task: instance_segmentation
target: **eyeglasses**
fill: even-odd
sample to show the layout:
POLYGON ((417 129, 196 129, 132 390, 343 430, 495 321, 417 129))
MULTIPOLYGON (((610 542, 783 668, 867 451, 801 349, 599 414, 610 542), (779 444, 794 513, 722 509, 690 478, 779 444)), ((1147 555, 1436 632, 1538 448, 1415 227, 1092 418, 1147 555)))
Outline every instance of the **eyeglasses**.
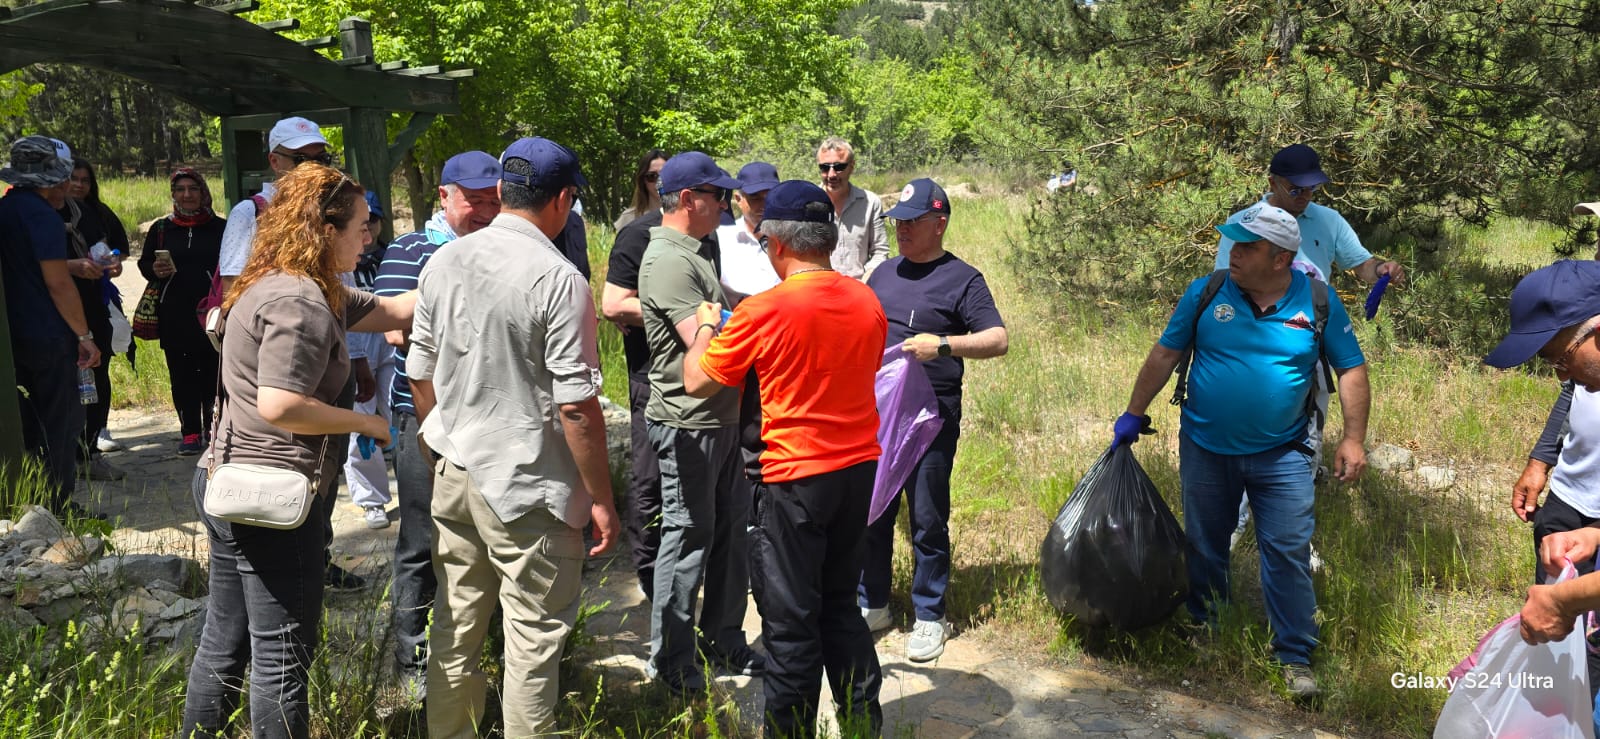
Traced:
POLYGON ((659 179, 659 172, 648 172, 643 175, 643 181, 650 183, 656 183, 659 179))
POLYGON ((1586 341, 1594 336, 1597 325, 1592 322, 1580 331, 1578 335, 1558 359, 1548 361, 1557 372, 1565 374, 1569 369, 1569 364, 1576 352, 1582 345, 1586 341))
POLYGON ((908 226, 919 223, 930 221, 939 218, 942 214, 935 212, 930 212, 921 216, 910 219, 893 219, 896 226, 908 226))
POLYGON ((759 248, 762 253, 767 253, 769 246, 769 237, 765 235, 759 235, 758 240, 759 248))
POLYGON ((825 173, 830 171, 841 172, 852 166, 853 162, 834 162, 830 163, 819 163, 819 171, 825 173))
POLYGON ((713 195, 716 199, 720 200, 725 196, 727 191, 723 188, 718 187, 710 189, 689 188, 690 191, 702 194, 713 195))
POLYGON ((1285 194, 1291 198, 1297 198, 1303 195, 1313 195, 1320 189, 1320 185, 1316 185, 1305 187, 1293 186, 1285 179, 1283 181, 1286 187, 1285 194))
POLYGON ((353 184, 349 177, 341 171, 340 174, 340 180, 323 200, 319 209, 325 213, 332 204, 345 184, 349 183, 353 184))
POLYGON ((332 166, 335 160, 332 153, 325 151, 321 154, 313 155, 283 151, 274 151, 273 153, 290 160, 295 167, 308 161, 316 162, 325 166, 332 166))

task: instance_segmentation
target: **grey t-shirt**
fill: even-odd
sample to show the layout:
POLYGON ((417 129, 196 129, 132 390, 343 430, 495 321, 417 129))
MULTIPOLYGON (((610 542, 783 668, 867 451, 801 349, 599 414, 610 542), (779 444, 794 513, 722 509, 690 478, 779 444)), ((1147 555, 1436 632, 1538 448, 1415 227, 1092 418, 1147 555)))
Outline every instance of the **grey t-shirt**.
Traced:
MULTIPOLYGON (((207 467, 207 459, 214 452, 216 463, 248 463, 291 468, 313 479, 316 471, 315 456, 325 437, 319 434, 296 434, 262 420, 257 401, 260 386, 296 392, 333 406, 345 386, 351 368, 346 349, 346 328, 376 308, 376 296, 344 286, 344 317, 336 318, 320 288, 309 278, 274 272, 250 286, 230 310, 226 319, 220 370, 226 398, 215 439, 198 466, 207 467)), ((325 489, 348 450, 341 445, 329 443, 322 476, 325 489)))
POLYGON ((699 399, 689 396, 684 389, 682 365, 688 349, 676 330, 676 323, 695 315, 702 300, 728 306, 724 291, 710 260, 701 253, 701 241, 670 228, 655 227, 650 230, 651 239, 639 268, 639 296, 650 354, 649 378, 651 390, 645 413, 647 419, 681 429, 711 429, 738 424, 740 389, 725 387, 709 398, 699 399))

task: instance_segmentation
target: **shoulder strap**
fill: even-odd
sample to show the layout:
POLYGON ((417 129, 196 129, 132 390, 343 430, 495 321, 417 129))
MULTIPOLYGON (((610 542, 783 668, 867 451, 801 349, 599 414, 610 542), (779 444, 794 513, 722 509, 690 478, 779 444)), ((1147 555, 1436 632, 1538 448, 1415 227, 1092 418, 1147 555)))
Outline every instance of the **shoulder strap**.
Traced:
POLYGON ((268 206, 268 202, 261 194, 255 194, 250 196, 250 200, 254 203, 256 211, 255 216, 258 220, 268 206))
POLYGON ((1313 327, 1313 339, 1316 352, 1316 364, 1313 369, 1313 385, 1307 395, 1306 408, 1306 416, 1319 430, 1324 426, 1326 413, 1317 403, 1318 385, 1325 388, 1330 395, 1338 391, 1331 367, 1327 360, 1324 341, 1326 328, 1329 318, 1329 304, 1332 288, 1324 282, 1309 277, 1314 312, 1313 327))
POLYGON ((1197 337, 1198 325, 1206 309, 1219 292, 1228 273, 1228 269, 1217 269, 1208 276, 1206 284, 1200 295, 1198 305, 1192 320, 1190 345, 1183 352, 1175 371, 1176 379, 1171 404, 1181 406, 1185 404, 1187 396, 1187 376, 1193 352, 1194 341, 1197 337))

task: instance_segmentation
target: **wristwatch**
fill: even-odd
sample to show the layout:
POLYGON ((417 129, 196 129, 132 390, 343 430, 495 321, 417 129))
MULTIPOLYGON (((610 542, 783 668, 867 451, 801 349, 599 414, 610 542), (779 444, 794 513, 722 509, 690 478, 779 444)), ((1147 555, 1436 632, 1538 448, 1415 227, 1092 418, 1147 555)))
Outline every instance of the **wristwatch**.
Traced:
POLYGON ((942 335, 939 339, 939 345, 937 351, 938 355, 942 357, 948 357, 952 355, 952 350, 947 337, 942 335))
POLYGON ((95 336, 91 333, 87 333, 82 335, 77 336, 78 342, 90 342, 94 341, 95 336))

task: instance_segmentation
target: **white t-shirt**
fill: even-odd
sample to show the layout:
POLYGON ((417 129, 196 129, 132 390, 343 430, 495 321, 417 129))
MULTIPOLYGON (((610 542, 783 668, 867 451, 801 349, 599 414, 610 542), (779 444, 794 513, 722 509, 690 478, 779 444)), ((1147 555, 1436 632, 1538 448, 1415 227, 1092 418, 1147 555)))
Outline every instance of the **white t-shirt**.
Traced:
POLYGON ((1568 429, 1558 461, 1551 475, 1549 484, 1551 493, 1588 518, 1600 518, 1600 432, 1600 394, 1588 391, 1581 384, 1573 388, 1572 400, 1568 416, 1568 429))
POLYGON ((716 234, 721 254, 722 282, 734 291, 747 295, 753 295, 767 290, 781 282, 766 254, 760 248, 759 241, 746 228, 745 219, 741 216, 734 224, 717 228, 716 234))
MULTIPOLYGON (((247 197, 235 204, 230 211, 222 238, 219 262, 219 273, 225 277, 236 277, 243 272, 251 252, 257 224, 257 214, 254 200, 247 197)), ((260 194, 269 204, 275 194, 276 189, 274 183, 264 183, 260 194)))

